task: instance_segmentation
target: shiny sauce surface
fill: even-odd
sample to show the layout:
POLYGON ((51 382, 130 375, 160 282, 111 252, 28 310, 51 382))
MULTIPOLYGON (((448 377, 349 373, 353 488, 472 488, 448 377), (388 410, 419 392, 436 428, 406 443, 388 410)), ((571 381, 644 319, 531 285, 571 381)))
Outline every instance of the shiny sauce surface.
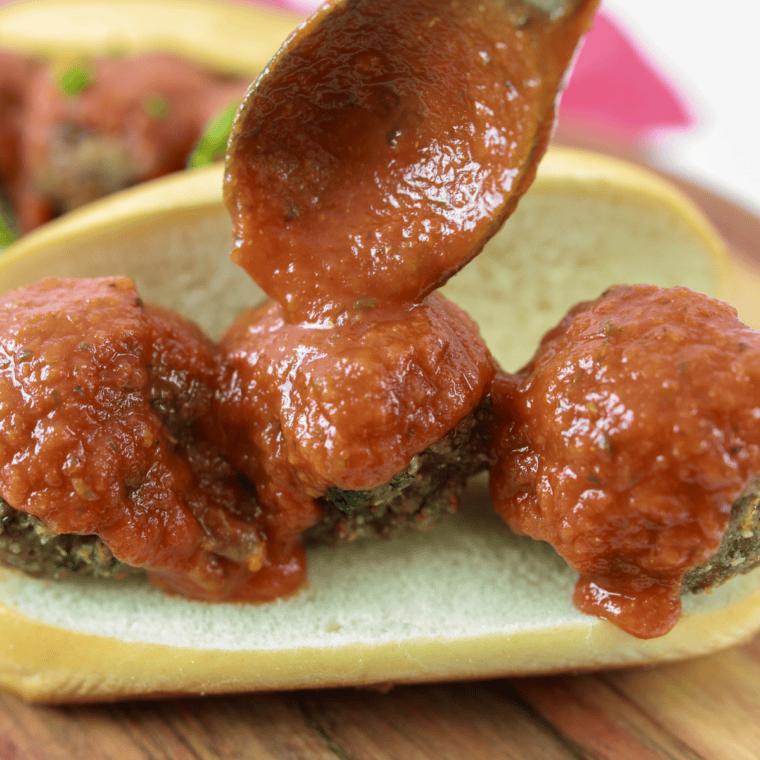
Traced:
POLYGON ((495 365, 470 318, 433 292, 470 259, 507 216, 532 179, 553 125, 555 98, 578 38, 589 24, 596 3, 581 0, 565 19, 552 19, 519 2, 451 3, 435 0, 330 3, 288 41, 250 91, 234 125, 227 157, 225 196, 234 228, 233 257, 277 304, 243 319, 221 342, 229 370, 222 384, 222 419, 236 444, 225 446, 241 470, 255 482, 264 511, 285 516, 294 534, 319 517, 316 501, 330 489, 367 490, 381 486, 471 413, 489 392, 495 365))
POLYGON ((226 439, 225 450, 244 474, 255 484, 260 502, 270 515, 269 537, 294 538, 317 521, 321 512, 316 500, 332 488, 354 491, 374 489, 387 483, 407 466, 412 458, 446 435, 460 420, 475 409, 487 392, 496 367, 474 324, 459 308, 436 293, 409 311, 373 309, 351 324, 324 330, 286 322, 281 305, 274 303, 242 317, 228 332, 220 344, 226 367, 216 418, 221 428, 214 437, 226 439))
POLYGON ((218 365, 216 348, 194 325, 164 309, 143 306, 130 279, 118 278, 97 280, 50 280, 0 298, 0 492, 9 505, 38 517, 55 532, 99 536, 122 562, 145 569, 154 584, 166 590, 202 599, 269 598, 290 590, 304 579, 302 556, 269 556, 254 493, 200 431, 201 422, 211 413, 218 365))
POLYGON ((452 3, 436 0, 377 0, 327 5, 322 11, 323 23, 294 36, 256 82, 234 127, 227 159, 225 198, 235 226, 233 257, 284 310, 290 322, 337 320, 355 303, 366 299, 403 304, 417 303, 469 261, 501 224, 532 180, 552 129, 556 95, 580 34, 589 25, 595 3, 583 0, 567 20, 554 21, 527 5, 497 1, 452 3))
POLYGON ((498 438, 499 460, 492 471, 491 488, 494 505, 514 531, 547 541, 581 574, 573 600, 581 610, 608 619, 635 636, 650 637, 665 634, 679 618, 681 581, 685 573, 707 562, 717 552, 727 526, 731 505, 760 467, 760 334, 740 323, 733 307, 682 288, 663 291, 651 286, 615 287, 596 302, 577 306, 545 339, 531 363, 516 376, 501 375, 494 383, 494 403, 500 418, 498 438))

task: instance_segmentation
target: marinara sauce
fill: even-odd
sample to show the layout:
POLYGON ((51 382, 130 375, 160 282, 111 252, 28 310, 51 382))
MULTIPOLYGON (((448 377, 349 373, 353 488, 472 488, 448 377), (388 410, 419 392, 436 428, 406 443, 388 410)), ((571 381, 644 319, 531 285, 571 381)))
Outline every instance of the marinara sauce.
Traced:
POLYGON ((543 341, 533 360, 516 376, 501 375, 494 383, 494 404, 500 419, 497 440, 499 458, 491 473, 491 491, 495 507, 514 531, 550 542, 580 575, 573 600, 581 610, 607 619, 632 634, 645 638, 665 634, 679 619, 682 576, 706 562, 719 550, 732 504, 760 468, 760 334, 740 323, 733 307, 683 288, 663 290, 650 285, 613 288, 597 301, 577 306, 543 341))
POLYGON ((281 305, 274 303, 241 318, 220 342, 226 372, 220 383, 217 439, 224 436, 229 457, 256 486, 259 501, 269 516, 269 539, 292 540, 317 521, 322 511, 316 501, 332 487, 350 491, 370 490, 385 484, 406 468, 412 458, 442 438, 478 406, 488 391, 496 368, 474 324, 459 308, 437 293, 409 310, 375 307, 359 314, 354 321, 325 330, 286 322, 281 305))
POLYGON ((418 303, 474 257, 507 217, 530 184, 551 135, 557 96, 580 36, 590 25, 597 0, 575 0, 553 18, 527 3, 490 0, 457 3, 440 0, 375 0, 331 3, 290 39, 252 88, 234 125, 227 156, 225 199, 233 220, 233 257, 272 299, 281 303, 288 322, 314 323, 338 320, 354 303, 368 300, 397 305, 418 303))
POLYGON ((201 433, 201 425, 212 410, 218 364, 216 347, 192 324, 165 309, 143 306, 129 278, 92 280, 50 280, 0 298, 0 493, 10 506, 39 517, 54 532, 99 536, 121 562, 145 569, 154 584, 166 590, 201 599, 268 599, 291 590, 303 581, 303 559, 297 549, 289 555, 269 553, 254 492, 201 433))
POLYGON ((294 530, 319 517, 315 501, 332 487, 359 491, 383 485, 475 409, 488 393, 494 372, 493 360, 470 319, 434 291, 476 254, 528 188, 551 131, 556 95, 578 39, 589 23, 596 2, 582 0, 558 20, 523 4, 442 2, 438 0, 382 0, 370 3, 331 3, 291 38, 251 90, 234 124, 227 156, 225 198, 234 226, 233 256, 276 304, 241 320, 221 342, 229 370, 222 387, 222 417, 234 443, 227 447, 240 468, 255 482, 263 508, 286 518, 294 530))

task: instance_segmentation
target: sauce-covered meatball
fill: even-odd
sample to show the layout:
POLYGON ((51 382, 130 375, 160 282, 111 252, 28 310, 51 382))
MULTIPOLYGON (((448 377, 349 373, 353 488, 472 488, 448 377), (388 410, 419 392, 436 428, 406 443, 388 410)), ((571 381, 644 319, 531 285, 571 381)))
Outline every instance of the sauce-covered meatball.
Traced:
POLYGON ((0 51, 0 184, 10 200, 20 228, 27 232, 56 216, 126 187, 183 169, 213 117, 242 100, 248 80, 216 74, 172 54, 162 53, 104 57, 65 62, 37 62, 15 53, 0 51))
POLYGON ((55 533, 97 536, 120 562, 147 570, 153 583, 167 590, 205 599, 266 597, 281 594, 302 580, 302 563, 289 558, 282 563, 268 555, 258 507, 252 491, 200 431, 212 409, 218 365, 216 348, 195 326, 167 310, 143 306, 130 279, 118 278, 94 280, 50 280, 0 298, 0 495, 10 507, 36 517, 55 533))
MULTIPOLYGON (((228 439, 226 451, 243 473, 255 483, 261 505, 278 515, 288 514, 292 523, 288 530, 297 535, 319 522, 322 510, 317 500, 323 499, 350 507, 364 497, 356 494, 385 486, 406 473, 406 484, 420 475, 418 468, 409 473, 410 461, 445 437, 482 404, 495 371, 493 361, 470 318, 437 293, 410 310, 375 307, 355 312, 354 320, 328 329, 286 322, 280 304, 271 304, 242 318, 223 338, 221 348, 227 367, 221 386, 220 424, 228 439)), ((479 440, 484 450, 486 442, 471 426, 464 426, 457 439, 464 450, 474 449, 466 461, 446 469, 446 478, 460 487, 474 463, 486 464, 472 441, 479 440)), ((423 520, 425 493, 416 493, 417 506, 405 508, 408 524, 423 520)), ((456 494, 447 491, 447 512, 456 494)))
POLYGON ((760 334, 740 323, 733 307, 682 288, 662 290, 649 285, 613 288, 596 302, 579 305, 545 338, 531 363, 515 376, 501 375, 494 384, 494 403, 499 420, 498 461, 492 471, 491 492, 496 509, 515 531, 548 541, 581 575, 573 600, 581 610, 604 617, 640 638, 664 634, 678 621, 683 575, 706 563, 717 553, 727 528, 731 506, 760 467, 760 334))

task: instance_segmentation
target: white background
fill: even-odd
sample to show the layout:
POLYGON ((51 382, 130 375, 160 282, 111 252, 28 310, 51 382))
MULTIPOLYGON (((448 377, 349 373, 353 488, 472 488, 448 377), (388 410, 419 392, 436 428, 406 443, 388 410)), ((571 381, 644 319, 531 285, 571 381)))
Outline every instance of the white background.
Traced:
POLYGON ((699 121, 689 132, 661 138, 655 156, 668 168, 730 196, 760 213, 760 3, 755 0, 721 0, 717 2, 705 0, 605 0, 602 6, 628 29, 679 87, 696 112, 699 121))

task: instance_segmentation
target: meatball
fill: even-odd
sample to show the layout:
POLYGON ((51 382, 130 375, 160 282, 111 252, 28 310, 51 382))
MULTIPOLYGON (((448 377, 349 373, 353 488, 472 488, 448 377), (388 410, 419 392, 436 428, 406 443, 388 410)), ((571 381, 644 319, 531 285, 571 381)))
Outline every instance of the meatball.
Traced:
POLYGON ((718 551, 708 562, 688 572, 683 579, 683 589, 687 591, 696 591, 710 589, 723 583, 739 574, 743 574, 760 566, 760 480, 754 478, 731 508, 728 526, 718 551))
POLYGON ((409 465, 387 483, 371 490, 351 491, 330 487, 324 497, 319 500, 322 512, 319 523, 306 531, 305 537, 308 544, 344 544, 360 538, 373 537, 391 538, 407 528, 426 530, 439 522, 441 518, 456 511, 459 495, 469 477, 489 468, 489 442, 492 423, 489 396, 451 431, 420 454, 413 457, 409 465))
MULTIPOLYGON (((34 76, 41 64, 34 59, 12 51, 0 50, 0 193, 10 198, 18 196, 21 170, 20 148, 26 98, 27 84, 34 76)), ((0 213, 4 219, 11 217, 4 198, 0 202, 0 213)))
POLYGON ((95 130, 69 122, 53 125, 49 130, 46 151, 34 168, 33 189, 49 206, 53 215, 62 214, 139 182, 143 173, 136 157, 132 155, 128 146, 119 136, 100 134, 95 130))
MULTIPOLYGON (((94 280, 50 280, 0 298, 0 496, 11 508, 36 518, 21 525, 18 516, 10 515, 18 531, 47 538, 46 529, 57 534, 95 537, 122 563, 146 570, 152 583, 167 590, 199 598, 256 598, 300 582, 303 572, 299 558, 271 556, 267 549, 255 496, 218 450, 200 434, 204 418, 212 412, 218 363, 216 347, 195 326, 167 310, 143 305, 130 279, 118 278, 94 280), (264 592, 254 579, 266 579, 264 592)), ((81 540, 58 540, 56 556, 80 549, 81 540)), ((101 544, 85 541, 97 553, 101 544)))
POLYGON ((365 535, 393 535, 406 525, 430 526, 436 517, 451 511, 468 473, 484 466, 488 439, 479 426, 487 418, 485 402, 496 367, 470 318, 443 297, 436 294, 407 312, 385 311, 378 305, 352 311, 343 323, 327 327, 288 323, 278 303, 246 315, 228 331, 221 344, 225 367, 217 422, 227 455, 256 487, 258 499, 268 518, 268 535, 286 541, 305 532, 309 542, 341 543, 365 535))
MULTIPOLYGON (((215 74, 169 53, 148 53, 134 56, 50 63, 28 71, 24 77, 13 78, 13 114, 24 124, 24 131, 0 136, 0 179, 5 183, 22 230, 28 231, 57 215, 134 184, 183 169, 214 115, 241 101, 248 84, 247 80, 215 74), (11 160, 7 169, 2 161, 4 140, 11 160)), ((14 123, 11 119, 3 125, 5 133, 14 123)), ((3 90, 3 78, 0 74, 0 96, 3 90)))
POLYGON ((4 500, 0 499, 0 565, 21 571, 32 577, 62 579, 75 576, 99 578, 120 579, 141 571, 118 561, 108 547, 96 536, 81 536, 70 534, 58 534, 48 528, 42 520, 19 510, 12 509, 4 500))
POLYGON ((737 500, 760 469, 760 334, 740 323, 733 307, 682 288, 663 290, 651 286, 615 287, 597 301, 576 307, 543 341, 532 362, 516 376, 501 376, 494 385, 498 459, 492 470, 491 491, 495 507, 514 530, 549 542, 581 574, 574 600, 582 610, 605 617, 635 635, 644 637, 665 634, 679 618, 681 590, 707 585, 756 562, 740 558, 749 548, 749 534, 757 524, 756 487, 751 485, 744 498, 737 500), (723 538, 735 525, 743 537, 723 538))

